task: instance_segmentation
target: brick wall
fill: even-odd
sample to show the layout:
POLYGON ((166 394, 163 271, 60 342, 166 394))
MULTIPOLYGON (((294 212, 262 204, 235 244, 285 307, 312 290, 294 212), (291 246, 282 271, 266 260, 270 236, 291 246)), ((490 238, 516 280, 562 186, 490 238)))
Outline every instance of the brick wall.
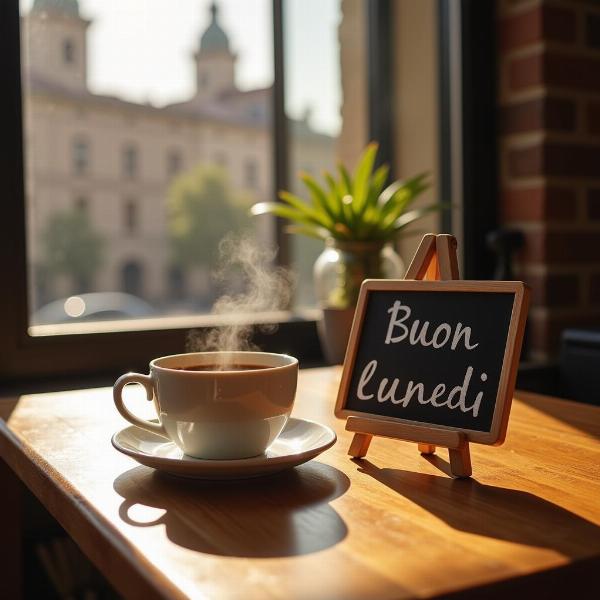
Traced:
POLYGON ((562 330, 566 327, 600 326, 600 0, 498 0, 500 171, 500 219, 503 225, 524 231, 526 243, 518 261, 520 276, 532 286, 532 305, 529 322, 529 348, 531 357, 543 359, 555 355, 562 330))

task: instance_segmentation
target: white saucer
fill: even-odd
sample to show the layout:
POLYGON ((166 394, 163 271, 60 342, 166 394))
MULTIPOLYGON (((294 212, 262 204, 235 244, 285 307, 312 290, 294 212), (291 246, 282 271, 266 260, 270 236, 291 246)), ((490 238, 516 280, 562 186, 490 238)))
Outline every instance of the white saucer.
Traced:
POLYGON ((159 435, 148 432, 136 426, 130 426, 114 434, 111 440, 113 446, 119 451, 133 458, 141 464, 178 476, 203 479, 235 479, 256 477, 273 473, 299 465, 312 459, 332 446, 337 439, 334 431, 326 426, 299 418, 290 418, 282 432, 264 454, 251 458, 232 460, 212 460, 198 459, 185 455, 174 443, 159 435))

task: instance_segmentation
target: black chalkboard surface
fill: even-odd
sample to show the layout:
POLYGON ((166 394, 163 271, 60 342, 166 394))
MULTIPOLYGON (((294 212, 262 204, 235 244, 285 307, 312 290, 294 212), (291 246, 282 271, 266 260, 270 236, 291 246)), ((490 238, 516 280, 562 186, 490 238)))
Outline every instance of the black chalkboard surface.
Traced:
POLYGON ((505 435, 524 323, 523 298, 526 286, 518 282, 431 281, 368 281, 363 285, 349 344, 336 412, 337 416, 355 415, 399 420, 406 423, 453 429, 466 433, 471 441, 494 444, 501 443, 505 435))

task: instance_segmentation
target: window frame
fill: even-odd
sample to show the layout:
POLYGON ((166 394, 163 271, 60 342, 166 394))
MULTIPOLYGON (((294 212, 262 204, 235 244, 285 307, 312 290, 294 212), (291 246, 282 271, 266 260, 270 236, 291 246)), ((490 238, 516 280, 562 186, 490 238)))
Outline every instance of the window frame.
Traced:
POLYGON ((84 177, 90 175, 91 159, 91 146, 87 135, 81 134, 76 134, 72 140, 71 149, 71 172, 76 177, 84 177))
MULTIPOLYGON (((0 68, 6 77, 8 93, 0 95, 0 120, 3 124, 4 135, 0 136, 0 176, 5 194, 4 218, 0 220, 0 275, 5 283, 4 293, 0 295, 0 380, 25 381, 60 376, 71 377, 118 371, 125 369, 145 369, 151 357, 183 351, 189 329, 214 326, 215 320, 209 316, 192 317, 184 324, 171 324, 166 317, 158 326, 154 320, 147 329, 139 330, 35 336, 29 336, 28 275, 26 256, 26 226, 24 177, 20 29, 19 0, 10 0, 0 3, 0 68)), ((391 48, 389 18, 393 0, 364 0, 369 40, 368 70, 380 87, 368 86, 370 138, 387 136, 382 146, 381 161, 392 162, 393 140, 389 136, 392 113, 392 82, 389 75, 390 61, 380 61, 386 50, 391 48), (372 35, 378 22, 381 29, 379 36, 372 35), (382 110, 382 97, 387 108, 382 110)), ((288 141, 287 122, 284 111, 283 0, 273 0, 274 77, 273 90, 273 157, 274 189, 285 189, 288 184, 288 141)), ((267 350, 295 353, 305 364, 316 364, 323 360, 316 330, 316 310, 307 315, 279 314, 279 327, 276 332, 267 336, 257 331, 254 340, 267 350)), ((276 242, 279 246, 278 264, 290 265, 290 243, 279 219, 276 228, 276 242)), ((460 7, 469 14, 477 3, 463 0, 460 7)), ((489 158, 480 154, 477 159, 484 161, 489 158)))
MULTIPOLYGON (((215 326, 215 319, 211 315, 192 317, 182 325, 180 319, 163 318, 158 325, 156 319, 135 321, 135 330, 36 336, 29 335, 28 278, 26 255, 26 228, 24 176, 20 29, 19 0, 0 2, 0 67, 6 75, 9 93, 0 95, 0 119, 7 134, 0 139, 0 176, 4 177, 4 191, 11 200, 5 204, 5 218, 0 220, 0 276, 11 283, 0 297, 0 337, 2 348, 0 360, 0 381, 11 382, 42 380, 59 376, 89 376, 126 369, 146 369, 150 358, 183 351, 189 330, 215 326), (145 322, 149 323, 147 329, 138 330, 145 322)), ((267 336, 258 330, 253 338, 256 343, 271 351, 292 352, 306 363, 314 364, 323 360, 316 331, 315 314, 304 316, 280 312, 277 332, 267 336)), ((273 62, 283 66, 283 47, 281 35, 283 14, 282 0, 273 0, 273 35, 279 42, 273 62)), ((285 122, 283 115, 283 70, 277 71, 273 95, 275 122, 280 125, 285 122)), ((279 223, 277 241, 280 245, 279 261, 288 255, 285 236, 279 223)), ((276 169, 281 168, 281 157, 288 147, 279 145, 280 152, 272 151, 276 169)), ((275 189, 280 189, 285 178, 281 173, 275 179, 275 189)), ((280 140, 273 126, 274 140, 280 140)))
POLYGON ((75 44, 71 38, 64 38, 62 45, 62 61, 64 65, 70 66, 74 66, 76 62, 75 59, 75 44))
POLYGON ((124 199, 123 206, 123 233, 130 237, 134 237, 140 233, 140 213, 139 209, 140 205, 137 199, 129 195, 124 199))
POLYGON ((127 141, 122 147, 121 152, 121 170, 122 178, 128 181, 134 181, 139 178, 140 170, 140 153, 138 145, 136 143, 127 141))

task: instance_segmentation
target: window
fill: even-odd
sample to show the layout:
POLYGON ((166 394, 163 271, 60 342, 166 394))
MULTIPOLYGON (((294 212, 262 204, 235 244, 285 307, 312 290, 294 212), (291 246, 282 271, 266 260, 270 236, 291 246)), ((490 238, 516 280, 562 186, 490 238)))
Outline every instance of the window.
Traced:
POLYGON ((182 168, 182 158, 181 153, 177 150, 173 150, 168 153, 167 158, 167 176, 170 177, 177 175, 182 168))
POLYGON ((74 140, 72 149, 73 165, 73 170, 76 175, 84 175, 88 172, 89 166, 89 144, 86 139, 78 138, 74 140))
MULTIPOLYGON (((17 300, 0 313, 0 325, 20 348, 12 365, 0 367, 3 373, 50 372, 42 354, 50 347, 61 347, 72 369, 113 368, 126 357, 138 365, 151 355, 180 350, 189 324, 174 326, 168 319, 145 334, 142 345, 138 334, 111 323, 115 333, 93 334, 91 326, 59 341, 52 336, 68 330, 31 328, 31 312, 38 303, 56 300, 51 273, 44 270, 40 242, 46 217, 73 194, 68 164, 77 175, 90 174, 92 146, 95 179, 89 193, 94 199, 92 232, 101 240, 97 273, 92 280, 94 291, 130 290, 149 302, 159 315, 180 314, 182 302, 172 303, 174 286, 165 276, 175 251, 184 289, 184 304, 194 316, 209 312, 217 294, 211 278, 218 242, 237 220, 259 232, 264 246, 280 245, 279 262, 297 267, 299 258, 308 274, 313 262, 297 237, 288 238, 281 225, 267 219, 249 224, 243 192, 247 175, 243 157, 250 155, 257 161, 257 196, 273 200, 275 189, 298 188, 296 165, 310 166, 316 174, 339 159, 351 162, 363 143, 382 132, 376 128, 387 111, 369 109, 392 95, 390 73, 378 80, 377 89, 370 89, 367 69, 377 69, 386 61, 374 60, 373 51, 388 52, 391 37, 380 34, 387 22, 377 14, 397 4, 388 0, 277 0, 219 1, 213 27, 208 2, 186 3, 170 45, 149 71, 135 61, 143 52, 144 39, 133 36, 143 18, 146 27, 169 31, 170 3, 142 3, 138 13, 118 10, 118 3, 86 3, 85 19, 102 23, 104 27, 87 29, 94 34, 93 54, 76 17, 60 20, 73 31, 59 31, 35 13, 37 2, 22 0, 20 16, 13 2, 0 3, 0 21, 9 35, 0 35, 0 60, 10 93, 0 95, 0 119, 5 119, 7 135, 0 140, 8 160, 0 162, 0 171, 8 193, 14 198, 0 239, 14 241, 14 248, 27 244, 27 252, 3 267, 3 277, 16 282, 17 300), (32 75, 46 52, 58 47, 66 34, 77 40, 77 57, 87 56, 88 69, 79 77, 60 69, 42 71, 49 83, 32 75), (131 256, 131 241, 122 236, 123 197, 119 194, 124 178, 135 180, 135 194, 148 214, 147 231, 137 233, 135 258, 131 256), (226 203, 211 193, 195 194, 210 205, 194 213, 202 217, 193 222, 180 209, 190 198, 189 190, 214 186, 232 195, 226 203), (165 148, 178 148, 186 161, 176 176, 165 179, 165 148), (35 21, 36 43, 28 46, 19 70, 19 42, 28 45, 29 24, 35 21), (72 131, 73 115, 86 113, 85 136, 72 131), (210 179, 216 162, 228 165, 225 181, 210 179), (193 224, 194 238, 173 240, 193 224), (307 145, 320 143, 329 150, 310 151, 307 145), (18 96, 18 74, 22 73, 22 98, 18 96), (209 27, 225 34, 205 35, 209 27), (219 68, 213 68, 215 53, 219 53, 219 68), (9 119, 23 111, 23 120, 9 119), (113 352, 115 340, 119 340, 119 352, 113 352), (27 260, 28 278, 21 270, 27 260), (24 139, 22 164, 19 149, 24 139), (43 349, 38 334, 45 334, 43 349)), ((278 335, 287 336, 302 324, 292 321, 281 324, 278 335)), ((298 286, 300 295, 312 287, 307 276, 298 286)), ((403 136, 412 127, 422 120, 414 118, 403 125, 403 136)), ((412 155, 404 153, 395 165, 396 171, 412 155)), ((302 307, 314 305, 309 296, 295 303, 302 307)), ((280 347, 285 348, 289 338, 279 337, 280 347)), ((422 37, 435 45, 435 34, 422 37)), ((406 45, 416 38, 404 35, 406 45)), ((392 135, 390 123, 382 129, 392 135)), ((292 336, 297 341, 313 336, 292 336)), ((422 63, 413 59, 414 70, 422 63)))
POLYGON ((173 265, 168 268, 167 275, 167 279, 169 291, 172 300, 177 301, 183 301, 186 297, 186 284, 184 271, 177 265, 173 265))
POLYGON ((123 164, 122 162, 123 173, 127 178, 132 179, 136 178, 138 174, 138 152, 136 147, 132 145, 126 145, 123 150, 122 158, 123 164))
POLYGON ((89 210, 89 202, 86 196, 79 196, 77 197, 76 197, 74 205, 75 205, 76 210, 82 213, 87 213, 89 210))
POLYGON ((129 234, 133 234, 137 232, 138 228, 138 205, 136 201, 131 199, 127 199, 124 204, 124 226, 125 231, 129 234))
POLYGON ((75 50, 74 45, 72 40, 66 39, 63 43, 62 48, 63 62, 68 65, 75 63, 75 50))
POLYGON ((129 294, 139 297, 143 297, 143 267, 138 261, 133 260, 125 263, 122 268, 121 271, 122 291, 129 294))
POLYGON ((244 165, 245 171, 245 184, 249 189, 255 189, 258 185, 258 165, 254 159, 247 159, 244 165))

